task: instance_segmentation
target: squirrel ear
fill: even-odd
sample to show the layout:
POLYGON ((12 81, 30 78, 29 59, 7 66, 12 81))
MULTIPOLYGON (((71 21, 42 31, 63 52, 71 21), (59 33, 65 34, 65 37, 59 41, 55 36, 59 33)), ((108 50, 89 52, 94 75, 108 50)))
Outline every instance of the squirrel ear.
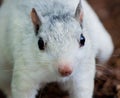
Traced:
POLYGON ((81 23, 83 22, 83 13, 84 15, 82 8, 81 0, 80 0, 78 5, 76 9, 75 15, 75 19, 81 23))
POLYGON ((31 16, 32 22, 34 26, 36 35, 38 34, 38 31, 40 27, 42 24, 42 23, 34 7, 31 12, 31 16))

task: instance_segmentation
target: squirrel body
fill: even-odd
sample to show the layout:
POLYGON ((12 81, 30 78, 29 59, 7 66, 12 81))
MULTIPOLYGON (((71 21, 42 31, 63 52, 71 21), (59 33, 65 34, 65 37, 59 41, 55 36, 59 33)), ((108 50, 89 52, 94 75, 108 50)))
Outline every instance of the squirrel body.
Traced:
POLYGON ((47 83, 56 81, 60 83, 62 88, 70 91, 70 98, 92 98, 93 88, 94 88, 95 66, 95 58, 98 57, 99 61, 103 62, 107 61, 110 57, 112 53, 113 49, 113 44, 110 36, 103 26, 94 12, 89 5, 85 0, 82 1, 82 8, 79 0, 34 0, 24 0, 26 1, 18 0, 6 0, 3 4, 0 9, 0 88, 7 94, 8 98, 34 98, 37 93, 37 90, 47 83), (85 14, 83 16, 82 10, 85 14), (79 25, 82 23, 83 27, 79 25))

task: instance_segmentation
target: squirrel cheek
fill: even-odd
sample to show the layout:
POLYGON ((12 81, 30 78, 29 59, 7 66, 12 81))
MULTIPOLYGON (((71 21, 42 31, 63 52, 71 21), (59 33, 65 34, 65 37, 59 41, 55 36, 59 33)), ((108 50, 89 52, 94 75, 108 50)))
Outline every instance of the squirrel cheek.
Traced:
POLYGON ((59 65, 58 71, 62 77, 66 77, 72 74, 73 70, 72 66, 71 66, 68 64, 63 65, 65 64, 61 65, 59 65))

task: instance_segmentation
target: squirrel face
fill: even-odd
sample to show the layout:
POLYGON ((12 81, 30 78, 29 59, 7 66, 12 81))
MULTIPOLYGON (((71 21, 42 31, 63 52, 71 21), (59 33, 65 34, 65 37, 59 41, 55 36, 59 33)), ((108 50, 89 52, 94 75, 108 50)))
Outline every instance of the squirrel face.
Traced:
MULTIPOLYGON (((40 60, 41 58, 46 59, 43 65, 46 65, 53 68, 50 68, 59 74, 64 77, 71 75, 74 71, 76 66, 78 65, 77 63, 83 59, 82 55, 87 55, 82 53, 84 53, 87 52, 85 48, 88 41, 86 41, 87 39, 85 34, 84 36, 84 32, 80 22, 82 22, 82 17, 80 17, 80 21, 78 21, 78 14, 80 14, 80 12, 76 12, 76 15, 77 19, 69 14, 70 13, 66 13, 59 15, 51 15, 48 17, 45 18, 47 19, 43 22, 38 15, 35 9, 33 7, 31 14, 32 21, 35 29, 35 33, 38 39, 38 41, 37 43, 40 54, 40 60), (48 61, 47 65, 46 63, 46 61, 48 61), (44 57, 44 55, 46 55, 45 58, 44 57)), ((88 47, 90 46, 88 45, 87 45, 88 47)), ((43 61, 45 60, 41 60, 43 61)), ((77 9, 78 11, 78 8, 77 9)))

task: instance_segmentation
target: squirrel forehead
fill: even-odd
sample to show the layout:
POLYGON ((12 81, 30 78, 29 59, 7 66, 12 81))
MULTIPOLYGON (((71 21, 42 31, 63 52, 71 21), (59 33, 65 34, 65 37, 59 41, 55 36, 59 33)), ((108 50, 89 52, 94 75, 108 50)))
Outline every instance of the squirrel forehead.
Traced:
POLYGON ((59 16, 54 15, 52 16, 44 23, 43 24, 39 33, 39 35, 49 36, 53 37, 51 36, 55 37, 56 35, 56 37, 60 35, 63 36, 67 36, 65 37, 70 36, 76 36, 76 33, 78 37, 78 34, 82 33, 82 31, 78 22, 73 18, 66 14, 63 15, 59 16))
POLYGON ((44 28, 44 30, 39 33, 39 36, 43 37, 43 40, 44 38, 47 42, 49 40, 50 41, 54 40, 60 42, 67 40, 67 41, 78 38, 78 36, 82 33, 80 29, 77 29, 81 27, 76 28, 78 27, 77 26, 68 24, 68 25, 65 23, 58 22, 54 25, 50 25, 49 27, 44 28))

